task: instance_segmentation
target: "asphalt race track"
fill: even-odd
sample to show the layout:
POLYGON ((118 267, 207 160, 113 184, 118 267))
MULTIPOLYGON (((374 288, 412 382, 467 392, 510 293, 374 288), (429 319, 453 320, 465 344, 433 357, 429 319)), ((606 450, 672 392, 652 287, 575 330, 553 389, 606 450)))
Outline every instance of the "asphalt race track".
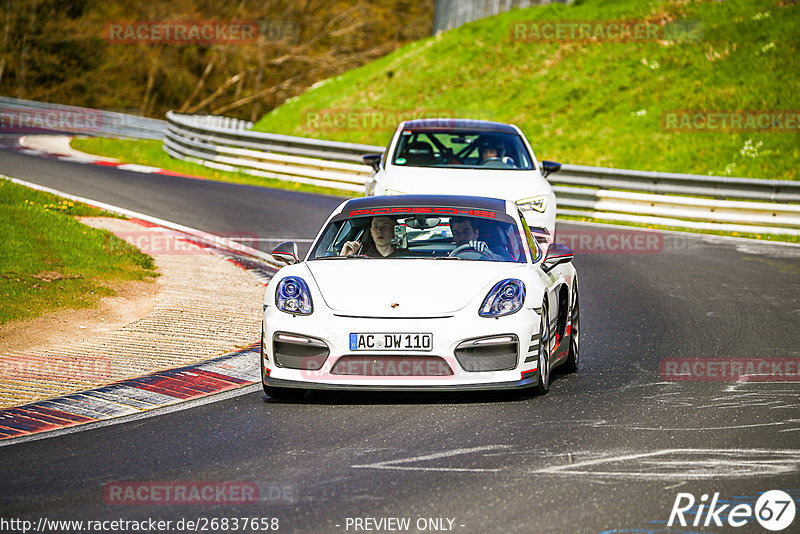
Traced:
MULTIPOLYGON (((664 362, 711 358, 768 359, 773 363, 797 361, 800 354, 800 248, 710 238, 661 235, 652 249, 607 252, 575 246, 580 283, 582 315, 582 367, 576 375, 556 375, 549 395, 525 399, 503 394, 312 394, 297 404, 273 401, 259 391, 156 417, 0 448, 0 507, 3 517, 90 520, 170 520, 210 518, 278 518, 280 532, 390 532, 388 518, 409 518, 409 532, 764 532, 753 518, 741 529, 727 525, 729 508, 718 516, 725 526, 692 526, 697 508, 685 514, 688 526, 666 525, 679 492, 707 504, 717 492, 719 503, 754 505, 761 492, 778 489, 800 499, 800 382, 786 375, 769 381, 664 380, 664 362), (244 482, 257 486, 258 499, 234 505, 219 496, 212 505, 118 504, 108 490, 125 482, 244 482)), ((203 181, 134 173, 0 151, 0 173, 219 234, 310 238, 340 199, 203 181)), ((613 243, 634 231, 558 223, 562 242, 588 235, 590 243, 613 243)), ((791 374, 791 366, 772 367, 791 374)), ((788 533, 800 525, 797 517, 788 533)))

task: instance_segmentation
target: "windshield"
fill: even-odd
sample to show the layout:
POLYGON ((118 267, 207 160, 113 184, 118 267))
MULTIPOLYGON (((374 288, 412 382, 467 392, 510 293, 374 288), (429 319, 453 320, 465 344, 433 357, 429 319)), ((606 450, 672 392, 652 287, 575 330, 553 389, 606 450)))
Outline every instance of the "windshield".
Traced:
MULTIPOLYGON (((403 214, 370 216, 360 215, 353 217, 340 216, 330 222, 313 248, 308 259, 315 260, 358 258, 403 258, 454 259, 478 261, 526 262, 526 256, 517 226, 509 216, 501 215, 508 220, 497 220, 499 214, 477 210, 457 210, 463 212, 490 213, 493 217, 484 217, 417 214, 418 215, 403 214)), ((432 207, 407 208, 425 211, 432 214, 432 207)), ((453 212, 454 208, 446 208, 453 212)))
POLYGON ((462 130, 420 130, 402 130, 394 155, 393 164, 399 166, 518 170, 533 170, 531 158, 520 136, 515 133, 485 132, 462 130))

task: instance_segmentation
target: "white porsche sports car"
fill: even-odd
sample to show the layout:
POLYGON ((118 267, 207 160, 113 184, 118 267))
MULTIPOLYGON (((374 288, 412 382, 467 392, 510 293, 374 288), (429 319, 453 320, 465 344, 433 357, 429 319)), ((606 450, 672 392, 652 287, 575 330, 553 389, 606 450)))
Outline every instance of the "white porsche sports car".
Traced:
POLYGON ((304 261, 299 261, 295 242, 282 243, 271 254, 286 263, 267 285, 262 325, 261 362, 263 387, 270 397, 298 396, 312 389, 421 390, 520 389, 544 394, 549 389, 551 368, 561 364, 569 372, 578 367, 580 320, 577 276, 569 247, 553 242, 542 252, 517 206, 511 201, 479 197, 434 195, 407 195, 358 198, 346 201, 333 212, 317 236, 304 261))
POLYGON ((423 119, 402 122, 398 127, 384 154, 367 155, 362 159, 375 170, 366 185, 366 195, 427 194, 465 194, 508 199, 517 204, 533 230, 544 229, 553 239, 555 235, 556 213, 556 197, 546 176, 561 169, 561 164, 548 161, 538 162, 528 141, 517 126, 494 122, 462 119, 423 119))

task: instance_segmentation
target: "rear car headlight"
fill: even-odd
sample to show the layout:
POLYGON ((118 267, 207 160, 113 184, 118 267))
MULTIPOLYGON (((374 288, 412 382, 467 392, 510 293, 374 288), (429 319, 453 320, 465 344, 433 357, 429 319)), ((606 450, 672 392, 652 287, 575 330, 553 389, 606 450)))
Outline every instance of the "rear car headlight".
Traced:
POLYGON ((313 306, 310 292, 306 283, 301 277, 289 276, 280 281, 276 289, 276 295, 275 299, 277 308, 287 313, 303 315, 310 315, 313 311, 313 306))
POLYGON ((489 292, 483 302, 479 310, 480 317, 499 317, 515 313, 522 307, 525 297, 525 287, 523 281, 516 279, 507 279, 497 283, 489 292))
POLYGON ((541 195, 533 197, 520 200, 516 202, 516 203, 520 210, 525 211, 536 211, 542 213, 546 211, 548 199, 548 195, 541 195))

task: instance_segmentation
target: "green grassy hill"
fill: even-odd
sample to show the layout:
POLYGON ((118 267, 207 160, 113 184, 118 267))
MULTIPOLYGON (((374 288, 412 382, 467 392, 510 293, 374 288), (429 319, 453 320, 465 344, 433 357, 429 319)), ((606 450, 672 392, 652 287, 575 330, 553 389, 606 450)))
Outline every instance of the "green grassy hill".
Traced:
POLYGON ((254 128, 260 131, 384 145, 399 120, 412 116, 456 115, 515 123, 523 129, 540 157, 569 163, 625 168, 778 179, 800 179, 800 125, 796 124, 800 102, 800 4, 783 0, 734 0, 701 2, 641 0, 588 0, 568 6, 558 4, 513 11, 480 21, 410 44, 379 60, 322 83, 264 116, 254 128), (515 38, 511 27, 520 20, 541 30, 547 22, 580 20, 604 24, 620 21, 645 21, 666 29, 662 39, 615 41, 531 40, 515 38), (664 114, 678 110, 723 111, 794 111, 794 127, 781 131, 667 130, 664 114))

